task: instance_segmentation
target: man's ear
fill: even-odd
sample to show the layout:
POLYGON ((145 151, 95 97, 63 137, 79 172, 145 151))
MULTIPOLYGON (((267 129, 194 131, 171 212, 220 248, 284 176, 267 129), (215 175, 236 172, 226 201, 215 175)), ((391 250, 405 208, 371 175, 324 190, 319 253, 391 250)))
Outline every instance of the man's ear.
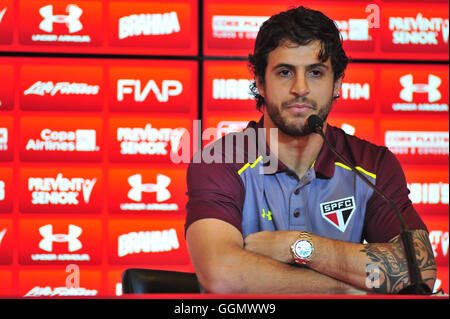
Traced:
POLYGON ((341 76, 335 80, 334 85, 333 94, 333 98, 335 98, 339 97, 339 92, 340 92, 343 79, 343 75, 341 76))
POLYGON ((262 78, 258 76, 256 77, 255 78, 255 82, 256 88, 257 88, 260 95, 264 98, 265 96, 264 82, 260 79, 262 78))

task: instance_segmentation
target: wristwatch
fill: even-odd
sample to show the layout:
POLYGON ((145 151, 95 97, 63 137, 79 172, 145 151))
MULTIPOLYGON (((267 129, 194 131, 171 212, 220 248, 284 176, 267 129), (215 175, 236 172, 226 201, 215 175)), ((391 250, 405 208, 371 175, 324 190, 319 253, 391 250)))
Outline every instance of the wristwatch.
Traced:
POLYGON ((297 239, 291 247, 291 251, 294 259, 296 263, 302 264, 304 265, 308 263, 311 259, 314 252, 314 246, 311 235, 307 232, 302 231, 299 234, 297 239))

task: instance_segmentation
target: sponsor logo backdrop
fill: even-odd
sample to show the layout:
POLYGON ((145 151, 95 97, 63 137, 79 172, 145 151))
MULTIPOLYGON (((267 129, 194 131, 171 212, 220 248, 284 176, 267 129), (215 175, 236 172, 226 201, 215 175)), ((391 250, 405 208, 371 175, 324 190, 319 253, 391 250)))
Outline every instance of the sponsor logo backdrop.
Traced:
MULTIPOLYGON (((17 1, 0 0, 0 295, 25 297, 78 296, 80 297, 121 295, 120 274, 126 268, 149 268, 193 272, 184 237, 186 163, 180 163, 181 153, 189 160, 194 150, 228 133, 242 130, 250 120, 258 120, 261 116, 249 91, 252 76, 245 59, 252 50, 259 26, 271 15, 294 5, 299 1, 213 0, 134 1, 106 0, 17 1)), ((448 293, 449 129, 448 34, 449 28, 448 1, 413 1, 414 5, 404 9, 411 0, 339 1, 305 1, 307 6, 323 11, 335 20, 342 35, 346 51, 355 61, 348 66, 339 99, 333 107, 329 122, 348 133, 387 147, 396 154, 404 168, 411 200, 429 228, 431 242, 438 266, 438 280, 435 287, 448 293)))

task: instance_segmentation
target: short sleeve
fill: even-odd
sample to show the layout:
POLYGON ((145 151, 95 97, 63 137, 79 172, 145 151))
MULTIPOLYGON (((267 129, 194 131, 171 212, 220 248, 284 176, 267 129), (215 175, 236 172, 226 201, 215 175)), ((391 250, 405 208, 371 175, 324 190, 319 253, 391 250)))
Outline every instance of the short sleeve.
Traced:
MULTIPOLYGON (((417 229, 422 229, 427 230, 426 226, 413 206, 409 196, 409 192, 403 170, 400 164, 394 154, 386 148, 377 169, 376 178, 376 186, 386 194, 395 204, 401 213, 406 224, 410 230, 417 229)), ((366 215, 364 225, 364 239, 368 242, 387 242, 401 233, 401 225, 396 213, 392 207, 380 196, 374 192, 367 204, 366 215)))
POLYGON ((245 195, 244 185, 240 177, 235 170, 234 165, 225 163, 205 163, 190 163, 187 172, 187 189, 188 201, 186 205, 186 216, 185 231, 193 223, 198 220, 206 218, 214 218, 222 220, 231 224, 242 233, 242 211, 245 195))

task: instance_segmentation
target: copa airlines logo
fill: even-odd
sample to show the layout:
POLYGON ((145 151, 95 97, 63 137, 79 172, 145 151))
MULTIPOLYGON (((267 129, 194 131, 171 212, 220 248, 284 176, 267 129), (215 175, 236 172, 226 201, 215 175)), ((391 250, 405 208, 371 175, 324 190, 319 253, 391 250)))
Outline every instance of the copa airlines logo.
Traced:
POLYGON ((150 13, 134 14, 122 17, 119 20, 119 31, 118 35, 119 39, 124 39, 130 37, 150 36, 161 35, 168 35, 180 32, 180 25, 177 13, 175 10, 170 12, 162 13, 150 13))
POLYGON ((64 286, 60 287, 54 287, 46 286, 44 287, 36 286, 33 288, 24 295, 24 297, 43 297, 66 296, 80 296, 78 297, 87 296, 95 296, 98 294, 98 290, 94 289, 88 289, 83 287, 73 288, 75 287, 68 288, 64 286))
POLYGON ((32 139, 31 137, 26 143, 25 151, 48 151, 71 152, 92 152, 99 151, 99 148, 96 144, 96 130, 86 129, 78 129, 74 131, 57 131, 46 128, 40 131, 40 138, 32 139))
POLYGON ((83 30, 83 25, 80 20, 83 13, 83 10, 78 6, 74 4, 66 5, 65 14, 55 14, 53 5, 47 5, 40 8, 39 13, 42 19, 39 25, 39 29, 47 33, 45 34, 32 34, 31 40, 37 42, 43 41, 50 42, 58 42, 87 43, 91 42, 91 37, 88 35, 74 35, 72 34, 83 30), (62 24, 66 26, 68 34, 51 34, 54 30, 54 24, 62 24))
POLYGON ((385 144, 394 154, 407 155, 449 155, 449 132, 403 131, 386 131, 385 136, 385 144))
POLYGON ((371 40, 371 36, 369 34, 369 19, 349 19, 347 20, 335 20, 335 21, 344 41, 367 41, 371 40))
POLYGON ((100 91, 100 85, 91 85, 86 83, 66 82, 57 82, 49 81, 47 82, 37 81, 24 91, 24 95, 36 95, 43 96, 48 95, 55 96, 56 94, 63 95, 98 95, 100 91))
POLYGON ((389 29, 392 33, 392 43, 395 44, 434 45, 438 45, 441 43, 448 43, 449 31, 449 20, 441 17, 426 17, 423 13, 419 12, 415 17, 389 17, 389 29))
POLYGON ((31 194, 32 198, 31 203, 34 205, 78 205, 82 201, 88 205, 92 191, 97 181, 97 178, 89 179, 80 177, 68 178, 64 177, 61 173, 55 177, 28 177, 28 191, 32 192, 31 194))
POLYGON ((137 79, 119 79, 117 82, 117 101, 120 102, 124 100, 125 95, 132 95, 135 102, 144 102, 152 91, 159 102, 168 102, 170 96, 176 96, 181 94, 183 90, 183 86, 181 82, 176 80, 163 80, 160 88, 154 80, 150 80, 146 83, 145 83, 143 89, 142 86, 141 80, 137 79))
POLYGON ((117 140, 120 144, 120 154, 125 155, 166 155, 170 152, 179 152, 181 138, 188 132, 185 128, 153 128, 151 123, 147 123, 144 127, 121 127, 117 128, 117 140))
POLYGON ((247 100, 253 98, 249 89, 251 82, 249 79, 219 79, 215 78, 217 79, 213 79, 213 86, 212 84, 213 92, 213 100, 247 100))
POLYGON ((214 38, 225 39, 255 39, 260 27, 269 17, 267 16, 234 16, 216 15, 212 15, 212 30, 214 38))
POLYGON ((174 251, 180 249, 180 244, 176 230, 173 228, 169 228, 171 229, 148 231, 132 232, 118 236, 118 249, 117 253, 118 257, 124 257, 131 254, 144 254, 174 251))

